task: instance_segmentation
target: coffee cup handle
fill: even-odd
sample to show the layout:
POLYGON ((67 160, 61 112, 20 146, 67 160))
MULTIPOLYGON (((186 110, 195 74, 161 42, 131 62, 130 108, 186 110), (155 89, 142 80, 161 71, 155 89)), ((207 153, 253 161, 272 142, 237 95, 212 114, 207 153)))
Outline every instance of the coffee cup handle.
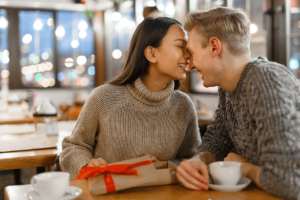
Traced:
POLYGON ((37 191, 37 187, 36 184, 37 186, 36 181, 35 177, 32 177, 30 181, 31 184, 35 191, 37 191))

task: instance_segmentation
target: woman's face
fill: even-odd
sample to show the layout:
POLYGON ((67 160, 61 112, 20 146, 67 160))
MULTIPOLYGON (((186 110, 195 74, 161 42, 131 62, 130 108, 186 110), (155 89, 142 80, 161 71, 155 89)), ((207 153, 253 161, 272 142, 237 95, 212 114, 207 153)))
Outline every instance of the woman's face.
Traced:
POLYGON ((190 54, 186 51, 187 39, 187 35, 182 28, 177 25, 172 25, 168 30, 166 35, 162 40, 160 47, 156 48, 156 64, 149 67, 154 67, 156 71, 162 75, 162 76, 171 80, 182 80, 186 78, 186 70, 188 69, 188 65, 190 57, 190 54))

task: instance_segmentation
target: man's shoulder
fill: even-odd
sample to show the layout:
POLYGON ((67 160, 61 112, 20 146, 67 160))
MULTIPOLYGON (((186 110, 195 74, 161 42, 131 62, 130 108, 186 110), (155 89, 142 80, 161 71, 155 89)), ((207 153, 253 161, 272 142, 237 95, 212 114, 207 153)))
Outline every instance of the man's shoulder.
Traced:
POLYGON ((285 91, 289 91, 297 89, 299 92, 300 86, 298 81, 291 71, 288 68, 281 64, 264 60, 256 59, 258 60, 253 61, 249 68, 250 68, 244 85, 247 89, 247 93, 256 94, 266 95, 272 90, 285 91))
POLYGON ((265 78, 268 77, 290 77, 294 77, 290 70, 286 67, 283 65, 279 63, 268 61, 264 59, 257 59, 253 61, 252 62, 251 66, 251 70, 254 74, 251 77, 255 79, 260 77, 261 76, 265 78))

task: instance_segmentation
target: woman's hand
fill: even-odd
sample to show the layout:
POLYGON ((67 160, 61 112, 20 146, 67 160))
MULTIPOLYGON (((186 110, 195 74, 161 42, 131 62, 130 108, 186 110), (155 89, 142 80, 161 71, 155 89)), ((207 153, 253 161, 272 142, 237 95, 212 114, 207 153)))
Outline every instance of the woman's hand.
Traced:
POLYGON ((159 162, 159 161, 156 157, 151 155, 151 154, 146 154, 146 157, 148 155, 150 158, 152 162, 159 162))
POLYGON ((100 166, 108 164, 103 158, 99 158, 97 159, 92 159, 91 162, 86 166, 100 166))

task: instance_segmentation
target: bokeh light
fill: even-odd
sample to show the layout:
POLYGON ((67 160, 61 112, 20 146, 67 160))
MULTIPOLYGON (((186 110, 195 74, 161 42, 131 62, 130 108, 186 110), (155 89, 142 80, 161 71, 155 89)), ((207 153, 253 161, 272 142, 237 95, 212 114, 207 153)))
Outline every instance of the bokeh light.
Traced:
POLYGON ((79 74, 83 74, 84 73, 86 69, 85 70, 85 66, 81 65, 78 65, 76 68, 77 73, 79 74))
POLYGON ((63 81, 65 77, 64 73, 63 72, 59 72, 57 75, 58 82, 59 81, 63 81))
POLYGON ((35 80, 38 82, 39 82, 43 79, 43 75, 41 73, 37 73, 35 76, 35 80))
POLYGON ((122 53, 121 50, 117 49, 115 49, 112 53, 112 57, 115 59, 120 59, 122 57, 122 53))
POLYGON ((10 74, 11 73, 7 70, 2 70, 1 73, 1 77, 4 78, 8 78, 10 74))
POLYGON ((42 19, 37 18, 35 21, 33 26, 35 30, 39 30, 38 31, 42 29, 43 28, 43 24, 41 20, 42 19))
POLYGON ((88 69, 88 74, 91 75, 95 75, 95 67, 94 66, 90 66, 88 69))
POLYGON ((84 56, 78 56, 77 61, 78 65, 85 65, 87 61, 87 58, 84 56))
POLYGON ((23 36, 22 41, 24 44, 29 44, 32 40, 32 36, 29 34, 27 34, 23 36))
POLYGON ((67 58, 65 61, 65 66, 68 67, 72 67, 74 64, 74 60, 71 58, 67 58))

